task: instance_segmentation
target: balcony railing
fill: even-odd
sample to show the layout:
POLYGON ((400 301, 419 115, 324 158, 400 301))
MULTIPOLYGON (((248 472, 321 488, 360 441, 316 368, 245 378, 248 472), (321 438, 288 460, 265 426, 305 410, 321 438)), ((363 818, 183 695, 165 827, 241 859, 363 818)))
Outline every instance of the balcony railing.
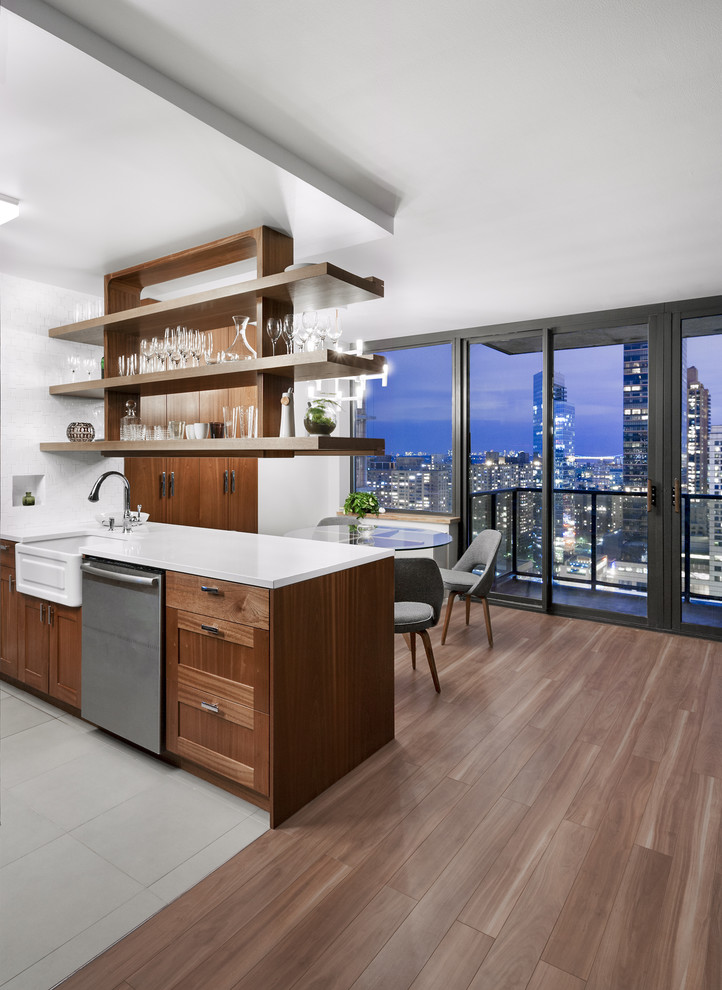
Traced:
MULTIPOLYGON (((644 594, 647 589, 647 529, 646 492, 616 492, 582 489, 554 489, 553 578, 556 582, 588 588, 644 594)), ((520 487, 472 492, 469 499, 469 515, 473 537, 488 527, 502 532, 502 542, 497 561, 497 588, 506 580, 541 581, 542 527, 541 487, 520 487)), ((719 601, 722 597, 722 495, 682 494, 682 538, 681 569, 683 600, 719 601)))

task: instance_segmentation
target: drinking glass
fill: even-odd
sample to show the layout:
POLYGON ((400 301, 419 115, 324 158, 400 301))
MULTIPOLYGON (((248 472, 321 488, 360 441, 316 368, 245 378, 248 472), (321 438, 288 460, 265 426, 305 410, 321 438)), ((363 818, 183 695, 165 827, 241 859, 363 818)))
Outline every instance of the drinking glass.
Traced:
POLYGON ((293 314, 289 314, 284 317, 282 329, 284 340, 286 344, 287 353, 291 353, 296 329, 297 322, 293 314))
POLYGON ((328 332, 328 339, 336 346, 342 334, 342 331, 339 311, 336 310, 334 315, 330 320, 330 324, 328 332))
POLYGON ((118 377, 124 377, 126 373, 126 359, 124 355, 118 357, 118 377))
POLYGON ((200 359, 204 351, 204 347, 203 336, 199 330, 196 329, 191 331, 191 351, 193 358, 193 364, 196 368, 200 366, 200 359))
POLYGON ((78 356, 70 355, 67 360, 70 370, 70 382, 73 383, 77 380, 76 373, 80 366, 80 359, 78 356))
POLYGON ((212 361, 213 355, 213 336, 211 331, 207 331, 201 335, 202 337, 202 351, 206 365, 218 363, 214 358, 212 361))
POLYGON ((272 343, 272 351, 274 357, 275 355, 275 345, 281 335, 282 329, 282 323, 280 319, 271 317, 267 321, 266 330, 267 328, 267 333, 272 343))
POLYGON ((257 425, 256 406, 251 405, 246 408, 246 431, 245 435, 254 439, 257 435, 257 425))
POLYGON ((319 314, 316 327, 316 335, 318 339, 322 350, 325 345, 325 341, 330 329, 330 319, 328 314, 319 314))
POLYGON ((302 316, 302 321, 303 327, 307 334, 308 345, 308 350, 314 350, 315 348, 314 338, 318 319, 318 314, 314 311, 305 311, 302 316))
POLYGON ((238 407, 227 406, 223 406, 224 433, 226 438, 235 438, 237 429, 238 419, 238 407))
POLYGON ((183 421, 168 421, 168 439, 184 439, 186 423, 183 421))

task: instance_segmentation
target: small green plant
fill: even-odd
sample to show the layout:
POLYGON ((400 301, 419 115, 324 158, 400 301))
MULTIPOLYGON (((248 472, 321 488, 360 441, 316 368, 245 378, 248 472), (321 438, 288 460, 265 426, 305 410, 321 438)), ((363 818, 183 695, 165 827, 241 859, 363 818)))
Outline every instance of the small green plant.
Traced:
POLYGON ((317 398, 308 402, 304 417, 304 426, 309 434, 330 435, 336 427, 339 405, 334 399, 317 398))
POLYGON ((378 515, 381 510, 378 500, 375 494, 361 491, 354 491, 347 496, 344 503, 344 513, 356 515, 360 521, 368 514, 378 515))

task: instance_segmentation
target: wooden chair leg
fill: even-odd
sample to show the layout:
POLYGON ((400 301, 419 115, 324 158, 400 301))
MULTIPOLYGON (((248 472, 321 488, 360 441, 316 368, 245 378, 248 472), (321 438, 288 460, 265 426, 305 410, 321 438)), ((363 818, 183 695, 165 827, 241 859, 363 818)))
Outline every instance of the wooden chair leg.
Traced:
POLYGON ((468 594, 466 597, 466 625, 469 626, 470 616, 470 612, 471 598, 468 594))
POLYGON ((449 593, 443 628, 442 632, 441 643, 443 646, 445 643, 446 637, 452 610, 454 600, 457 596, 459 592, 451 591, 449 593))
POLYGON ((402 633, 403 637, 407 644, 411 653, 413 669, 416 669, 416 648, 415 633, 402 633))
POLYGON ((421 636, 424 646, 431 674, 436 692, 440 693, 441 690, 430 638, 427 630, 423 630, 418 634, 421 636))
POLYGON ((484 610, 485 620, 489 646, 493 648, 493 640, 489 606, 486 597, 481 599, 484 610))

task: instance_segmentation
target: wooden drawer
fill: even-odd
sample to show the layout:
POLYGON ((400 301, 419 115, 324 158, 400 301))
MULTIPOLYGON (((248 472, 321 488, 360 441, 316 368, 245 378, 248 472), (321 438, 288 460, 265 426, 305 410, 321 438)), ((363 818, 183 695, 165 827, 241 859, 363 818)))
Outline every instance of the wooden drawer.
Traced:
POLYGON ((0 565, 5 565, 9 567, 15 568, 15 542, 4 540, 0 542, 0 565))
POLYGON ((168 572, 166 576, 166 606, 264 629, 269 629, 269 591, 265 589, 193 575, 176 572, 168 572))
POLYGON ((232 698, 226 697, 228 683, 219 678, 180 668, 178 674, 178 731, 172 750, 204 767, 239 783, 265 796, 269 795, 269 716, 238 703, 239 692, 232 698))
POLYGON ((185 611, 169 612, 168 626, 175 629, 174 637, 169 638, 169 651, 175 658, 180 676, 198 675, 200 679, 193 683, 215 683, 218 691, 225 690, 225 697, 269 714, 269 633, 265 630, 185 611))

